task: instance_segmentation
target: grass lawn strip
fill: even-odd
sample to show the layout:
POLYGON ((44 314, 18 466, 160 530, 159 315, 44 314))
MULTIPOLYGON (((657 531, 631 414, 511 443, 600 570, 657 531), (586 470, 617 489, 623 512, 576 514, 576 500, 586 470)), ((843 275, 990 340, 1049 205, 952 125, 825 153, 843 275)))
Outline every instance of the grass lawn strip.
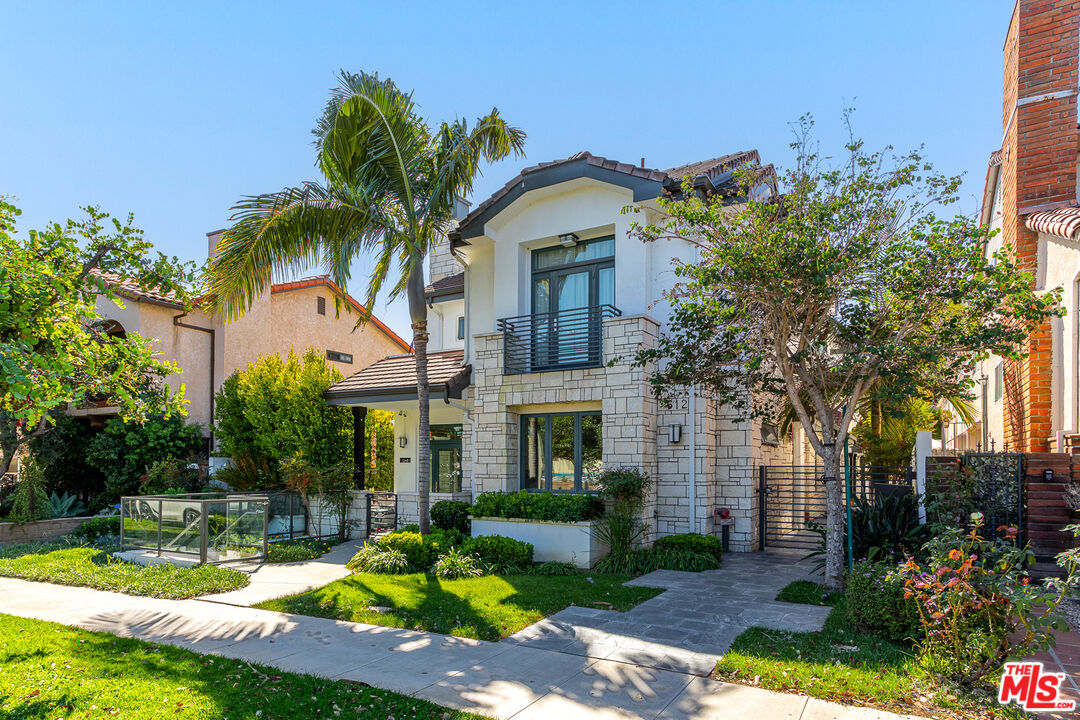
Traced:
POLYGON ((108 551, 89 547, 73 547, 54 544, 27 544, 0 548, 0 576, 43 582, 85 587, 134 595, 173 599, 183 599, 235 590, 245 587, 249 582, 248 575, 237 570, 209 565, 180 568, 168 563, 147 567, 114 559, 108 551))
MULTIPOLYGON (((781 692, 796 693, 845 704, 872 707, 900 713, 957 718, 1011 718, 990 694, 962 697, 938 686, 917 663, 913 649, 852 628, 845 618, 843 594, 836 594, 834 606, 821 632, 799 633, 757 627, 749 628, 736 638, 730 650, 717 665, 713 677, 718 680, 751 685, 781 692)), ((779 596, 815 595, 820 604, 823 589, 818 584, 815 590, 785 588, 779 596)))
POLYGON ((597 574, 588 576, 557 576, 513 575, 447 580, 424 574, 396 575, 359 573, 307 592, 265 602, 255 606, 263 609, 386 626, 413 629, 487 640, 498 640, 570 605, 625 611, 663 591, 656 588, 623 587, 630 576, 597 574))
POLYGON ((300 562, 319 558, 339 543, 338 538, 330 539, 302 538, 294 540, 288 540, 270 543, 268 549, 267 563, 287 563, 300 562))
POLYGON ((425 701, 356 684, 284 672, 236 660, 200 655, 188 650, 72 628, 58 624, 0 615, 0 716, 14 720, 69 718, 155 720, 166 717, 181 720, 294 720, 300 718, 350 718, 412 720, 468 720, 479 716, 452 711, 425 701))

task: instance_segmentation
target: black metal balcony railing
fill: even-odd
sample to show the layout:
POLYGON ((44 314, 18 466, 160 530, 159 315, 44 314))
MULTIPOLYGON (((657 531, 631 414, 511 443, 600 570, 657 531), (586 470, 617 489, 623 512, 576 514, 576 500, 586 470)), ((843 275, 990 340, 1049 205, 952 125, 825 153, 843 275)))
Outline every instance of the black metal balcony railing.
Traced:
POLYGON ((504 374, 517 374, 583 367, 597 367, 603 364, 603 320, 621 315, 621 311, 610 304, 500 319, 497 326, 504 336, 504 374))

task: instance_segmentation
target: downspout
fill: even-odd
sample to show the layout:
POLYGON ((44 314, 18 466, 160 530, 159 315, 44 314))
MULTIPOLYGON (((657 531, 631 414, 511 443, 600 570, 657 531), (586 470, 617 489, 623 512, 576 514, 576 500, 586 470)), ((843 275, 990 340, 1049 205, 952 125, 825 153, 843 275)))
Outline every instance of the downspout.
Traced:
POLYGON ((173 322, 174 326, 198 331, 208 333, 210 340, 210 360, 209 369, 210 373, 209 384, 209 414, 211 425, 214 417, 214 407, 215 389, 214 385, 215 373, 215 359, 216 351, 215 330, 212 328, 207 328, 196 326, 182 322, 180 321, 189 314, 185 311, 179 315, 173 317, 173 322))
POLYGON ((690 418, 689 425, 689 453, 690 459, 689 476, 689 532, 693 533, 697 531, 696 513, 697 509, 696 488, 697 484, 696 479, 696 383, 691 383, 688 404, 688 410, 690 418))
POLYGON ((467 408, 463 405, 453 401, 447 396, 443 398, 446 404, 462 410, 464 422, 468 423, 470 427, 470 487, 474 501, 478 492, 475 483, 475 461, 476 425, 467 408))

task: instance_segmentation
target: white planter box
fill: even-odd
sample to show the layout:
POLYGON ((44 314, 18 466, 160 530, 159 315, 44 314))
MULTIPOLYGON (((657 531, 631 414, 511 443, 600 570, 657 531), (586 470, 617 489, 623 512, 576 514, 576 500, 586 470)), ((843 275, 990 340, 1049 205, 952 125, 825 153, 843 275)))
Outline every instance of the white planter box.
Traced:
POLYGON ((580 568, 591 568, 607 551, 607 547, 598 541, 593 532, 596 521, 586 521, 571 523, 518 519, 494 518, 472 518, 471 533, 473 537, 499 535, 530 543, 534 546, 534 560, 538 562, 556 561, 569 562, 580 568))

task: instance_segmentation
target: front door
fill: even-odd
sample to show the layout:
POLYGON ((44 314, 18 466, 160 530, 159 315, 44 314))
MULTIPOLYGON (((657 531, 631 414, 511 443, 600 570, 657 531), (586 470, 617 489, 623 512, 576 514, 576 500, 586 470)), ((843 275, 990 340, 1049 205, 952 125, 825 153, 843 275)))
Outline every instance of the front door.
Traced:
POLYGON ((455 493, 461 491, 461 425, 432 425, 430 439, 431 455, 431 491, 441 493, 455 493))

